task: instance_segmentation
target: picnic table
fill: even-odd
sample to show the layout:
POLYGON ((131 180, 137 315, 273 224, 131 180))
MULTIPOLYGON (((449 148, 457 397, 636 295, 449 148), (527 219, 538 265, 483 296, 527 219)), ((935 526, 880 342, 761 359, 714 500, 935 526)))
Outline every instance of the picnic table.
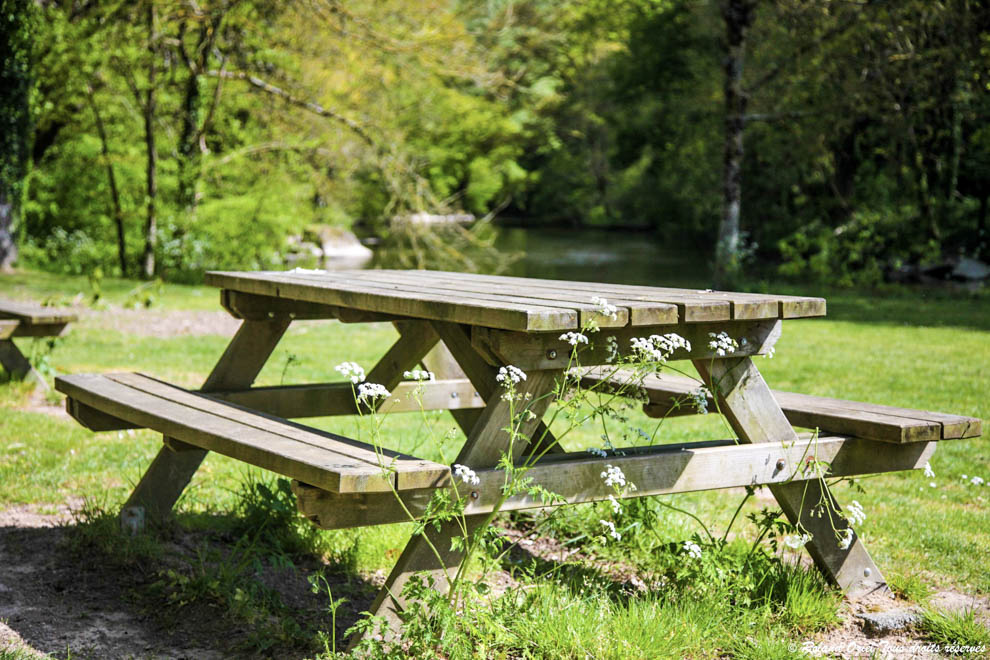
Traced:
MULTIPOLYGON (((68 412, 93 431, 145 426, 163 433, 164 445, 122 510, 124 523, 138 529, 145 519, 166 516, 209 450, 222 453, 292 478, 300 511, 321 528, 338 528, 399 522, 423 513, 436 489, 452 487, 451 466, 376 447, 288 420, 359 413, 350 381, 252 388, 253 382, 292 321, 335 318, 344 323, 391 322, 400 336, 365 377, 393 393, 379 405, 380 411, 420 410, 406 395, 419 387, 423 408, 449 410, 467 438, 454 463, 472 467, 478 478, 464 508, 470 532, 499 502, 505 474, 495 464, 510 449, 516 462, 537 452, 545 454, 525 475, 569 503, 601 501, 616 493, 599 476, 608 464, 620 468, 637 487, 628 497, 767 484, 789 520, 813 534, 807 546, 817 566, 852 599, 886 586, 883 575, 845 519, 811 515, 814 504, 826 498, 841 509, 814 470, 807 470, 809 456, 828 465, 832 477, 922 468, 940 440, 980 435, 980 421, 972 418, 771 391, 752 358, 772 352, 785 320, 824 316, 825 300, 818 298, 571 282, 442 272, 377 270, 367 271, 209 272, 205 281, 221 289, 221 304, 243 323, 199 391, 188 391, 142 374, 78 374, 57 378, 56 387, 67 395, 68 412), (593 343, 581 349, 581 384, 621 387, 625 374, 608 369, 612 344, 627 352, 633 338, 676 333, 691 343, 669 359, 691 360, 738 439, 628 448, 603 457, 591 452, 565 452, 542 423, 551 392, 570 366, 571 349, 560 334, 579 331, 591 322, 598 326, 593 343), (509 442, 510 407, 496 378, 500 368, 512 365, 527 373, 516 392, 531 399, 532 418, 517 423, 522 437, 540 439, 529 444, 509 442), (710 346, 711 335, 725 332, 739 344, 727 355, 710 346), (434 382, 409 382, 403 375, 422 364, 436 375, 434 382), (822 429, 819 434, 799 434, 793 426, 822 429), (844 547, 835 542, 836 531, 850 536, 844 547)), ((464 533, 453 521, 426 531, 438 553, 420 536, 412 536, 371 609, 393 623, 404 606, 401 588, 415 572, 429 571, 443 589, 445 572, 461 560, 449 540, 464 533)), ((695 385, 663 375, 642 381, 648 415, 687 413, 676 398, 695 385)), ((508 497, 501 510, 547 507, 540 497, 523 492, 508 497)))
POLYGON ((36 385, 46 390, 48 386, 43 376, 37 372, 13 341, 13 337, 57 337, 64 333, 68 324, 77 320, 76 315, 63 309, 41 306, 37 304, 0 299, 0 363, 14 378, 28 378, 34 381, 36 385))

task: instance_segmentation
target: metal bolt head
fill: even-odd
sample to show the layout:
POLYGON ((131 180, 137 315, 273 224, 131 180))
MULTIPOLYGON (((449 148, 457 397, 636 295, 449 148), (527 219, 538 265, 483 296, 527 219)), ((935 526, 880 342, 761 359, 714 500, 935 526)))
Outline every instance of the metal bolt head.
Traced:
POLYGON ((551 349, 547 350, 546 355, 547 359, 552 360, 556 359, 557 357, 557 351, 554 349, 551 349))
POLYGON ((871 576, 872 572, 870 568, 865 568, 863 573, 865 578, 866 576, 867 578, 871 576))
POLYGON ((459 393, 457 392, 451 392, 450 394, 450 398, 453 399, 458 399, 459 397, 459 393))
POLYGON ((480 496, 478 492, 473 490, 470 494, 471 499, 477 500, 480 496))
POLYGON ((777 460, 776 464, 776 468, 779 472, 779 470, 783 470, 785 466, 785 460, 781 458, 777 460))

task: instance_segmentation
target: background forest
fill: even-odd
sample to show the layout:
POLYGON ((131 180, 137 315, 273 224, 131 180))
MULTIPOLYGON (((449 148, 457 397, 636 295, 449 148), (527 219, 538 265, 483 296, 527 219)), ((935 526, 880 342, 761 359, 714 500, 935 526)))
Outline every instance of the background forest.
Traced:
POLYGON ((395 230, 390 219, 414 212, 468 212, 523 224, 647 228, 667 241, 711 252, 738 196, 739 228, 733 254, 775 265, 778 274, 843 283, 873 283, 901 264, 933 263, 955 255, 987 259, 990 162, 990 8, 971 0, 533 0, 515 1, 229 0, 113 2, 2 0, 3 81, 0 85, 0 257, 14 254, 2 231, 8 228, 23 263, 63 272, 92 272, 196 281, 205 268, 280 268, 288 239, 314 224, 338 225, 381 236, 395 230))

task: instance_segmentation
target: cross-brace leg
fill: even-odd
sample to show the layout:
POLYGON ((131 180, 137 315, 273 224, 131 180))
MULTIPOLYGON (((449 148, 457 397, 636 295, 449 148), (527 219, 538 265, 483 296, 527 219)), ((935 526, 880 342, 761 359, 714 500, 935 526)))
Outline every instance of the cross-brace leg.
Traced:
MULTIPOLYGON (((486 402, 486 406, 480 411, 471 411, 477 418, 455 462, 477 468, 494 466, 505 452, 511 451, 515 460, 521 456, 528 442, 514 443, 505 428, 514 424, 520 437, 531 438, 550 402, 550 394, 561 371, 555 370, 530 372, 527 379, 517 385, 517 394, 527 402, 534 417, 520 420, 510 419, 516 405, 503 400, 494 377, 498 370, 485 361, 471 345, 464 328, 456 325, 437 323, 433 327, 486 402)), ((411 538, 370 609, 371 614, 383 617, 390 628, 385 634, 397 635, 401 626, 400 614, 407 605, 401 591, 413 574, 425 572, 432 578, 436 589, 446 592, 464 554, 451 548, 451 539, 460 536, 470 537, 489 516, 483 514, 443 523, 438 531, 431 526, 422 534, 411 538)))
MULTIPOLYGON (((862 542, 843 517, 835 514, 841 509, 821 479, 770 485, 771 491, 791 523, 800 526, 813 536, 807 547, 818 568, 852 600, 886 587, 886 582, 862 542), (849 542, 840 544, 840 538, 845 539, 850 533, 849 542), (827 511, 820 513, 823 504, 827 511)), ((695 366, 716 397, 720 410, 743 442, 788 444, 797 441, 797 434, 786 419, 770 389, 751 359, 747 357, 694 361, 695 366)))
MULTIPOLYGON (((141 529, 147 519, 161 520, 169 515, 174 505, 206 456, 208 451, 182 443, 171 443, 167 440, 123 507, 121 513, 121 521, 124 526, 134 531, 141 529)), ((290 324, 290 317, 286 315, 267 320, 244 320, 242 324, 203 386, 202 391, 249 388, 290 324)))

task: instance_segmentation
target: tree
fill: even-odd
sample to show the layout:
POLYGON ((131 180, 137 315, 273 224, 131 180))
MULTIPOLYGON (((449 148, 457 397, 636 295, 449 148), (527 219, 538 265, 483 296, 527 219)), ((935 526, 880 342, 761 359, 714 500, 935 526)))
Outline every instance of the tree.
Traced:
POLYGON ((8 269, 17 258, 17 247, 14 236, 19 226, 21 210, 22 187, 28 164, 31 127, 29 100, 33 74, 31 29, 34 19, 34 0, 0 0, 0 56, 2 60, 0 72, 0 269, 8 269))

